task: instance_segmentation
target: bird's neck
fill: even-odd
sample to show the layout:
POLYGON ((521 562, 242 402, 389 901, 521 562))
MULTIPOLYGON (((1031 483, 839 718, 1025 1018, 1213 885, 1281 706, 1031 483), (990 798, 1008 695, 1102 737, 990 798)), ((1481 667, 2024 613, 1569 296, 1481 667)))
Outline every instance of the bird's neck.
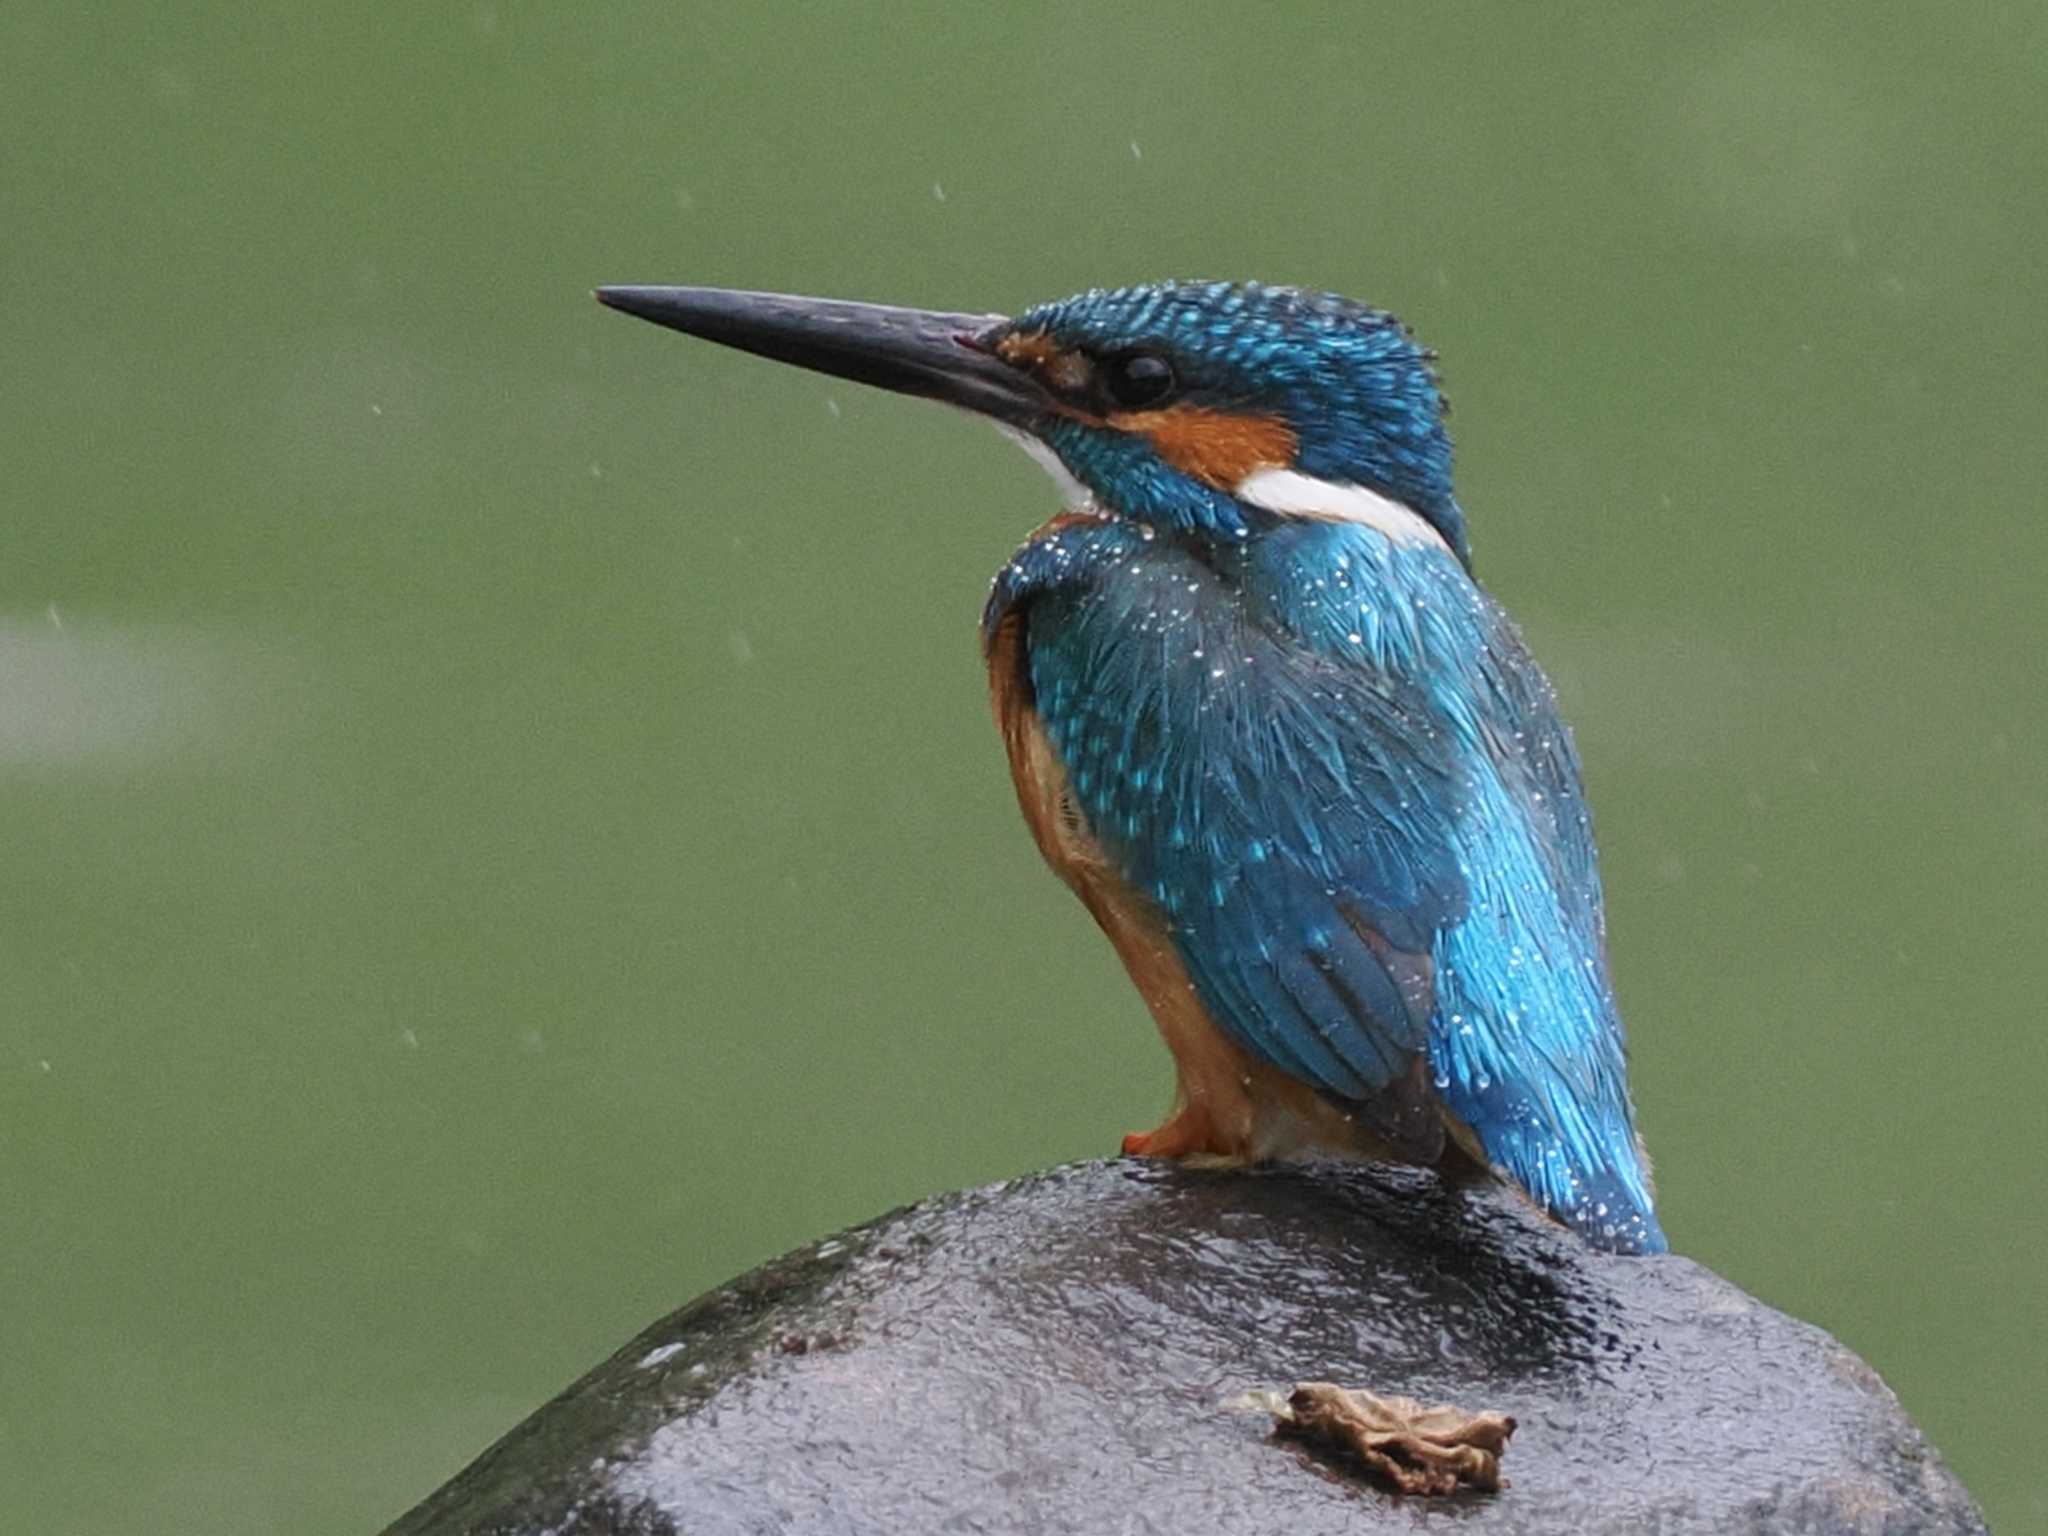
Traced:
POLYGON ((1462 512, 1448 491, 1418 490, 1407 492, 1297 468, 1261 467, 1228 488, 1211 485, 1134 448, 1097 439, 1086 443, 1087 452, 1062 454, 1037 442, 1027 445, 1054 474, 1070 510, 1114 517, 1160 532, 1206 540, 1245 541, 1296 522, 1360 525, 1401 545, 1440 545, 1469 567, 1462 512))

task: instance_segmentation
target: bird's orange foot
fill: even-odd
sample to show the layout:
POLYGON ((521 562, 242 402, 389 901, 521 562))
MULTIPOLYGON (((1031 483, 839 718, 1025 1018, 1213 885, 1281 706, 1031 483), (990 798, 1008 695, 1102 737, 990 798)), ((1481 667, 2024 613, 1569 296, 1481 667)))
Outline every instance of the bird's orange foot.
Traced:
POLYGON ((1499 1461, 1516 1426, 1513 1418, 1491 1411, 1470 1412, 1446 1405, 1427 1407, 1411 1399, 1347 1390, 1328 1383, 1303 1383, 1274 1408, 1279 1430, 1352 1456, 1371 1473, 1400 1493, 1442 1496, 1466 1487, 1491 1492, 1503 1486, 1499 1461))
POLYGON ((1122 1152, 1128 1156, 1180 1158, 1199 1153, 1215 1153, 1225 1150, 1214 1145, 1210 1116, 1198 1106, 1190 1104, 1183 1107, 1167 1121, 1151 1131, 1126 1133, 1122 1143, 1122 1152))

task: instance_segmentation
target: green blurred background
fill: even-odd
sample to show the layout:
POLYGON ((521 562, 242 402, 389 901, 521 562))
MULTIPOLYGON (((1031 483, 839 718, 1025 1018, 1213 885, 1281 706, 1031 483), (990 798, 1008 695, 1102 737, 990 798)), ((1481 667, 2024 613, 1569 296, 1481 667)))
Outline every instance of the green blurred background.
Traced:
POLYGON ((0 1519, 18 1531, 369 1532, 644 1323, 733 1271, 897 1202, 1111 1149, 1164 1106, 1167 1060, 1110 953, 1028 844, 987 717, 973 628, 987 577, 1053 500, 1023 456, 954 416, 700 346, 597 309, 597 281, 705 281, 979 309, 1167 274, 1254 276, 1340 288, 1398 310, 1443 352, 1481 567, 1556 674, 1588 762, 1641 1107, 1676 1244, 1776 1304, 1834 1330, 1878 1367, 2005 1529, 2048 1527, 2030 1416, 2048 1354, 2044 893, 2043 503, 2048 473, 2048 14, 2036 5, 1617 7, 804 8, 659 5, 266 6, 8 3, 0 29, 0 1519))

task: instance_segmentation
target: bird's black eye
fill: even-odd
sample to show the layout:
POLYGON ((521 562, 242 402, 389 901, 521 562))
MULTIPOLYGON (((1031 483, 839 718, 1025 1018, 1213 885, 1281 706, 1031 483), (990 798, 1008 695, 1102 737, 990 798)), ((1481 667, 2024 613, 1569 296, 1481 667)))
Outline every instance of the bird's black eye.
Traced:
POLYGON ((1153 352, 1135 351, 1117 355, 1105 361, 1101 369, 1101 378, 1108 394, 1119 408, 1133 410, 1157 406, 1173 395, 1177 382, 1173 368, 1165 358, 1153 352))

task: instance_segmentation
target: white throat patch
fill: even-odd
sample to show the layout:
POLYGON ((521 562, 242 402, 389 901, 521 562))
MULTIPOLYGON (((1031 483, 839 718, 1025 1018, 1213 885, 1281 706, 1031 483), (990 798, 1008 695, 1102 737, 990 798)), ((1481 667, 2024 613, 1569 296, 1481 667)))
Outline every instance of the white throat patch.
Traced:
POLYGON ((1076 478, 1050 446, 1028 432, 996 422, 997 430, 1014 442, 1051 477, 1059 489, 1064 507, 1070 511, 1099 515, 1093 493, 1076 478))
POLYGON ((1365 487, 1351 483, 1327 481, 1292 469, 1264 468, 1247 475, 1235 488, 1236 499, 1268 511, 1322 521, 1355 523, 1375 529, 1397 545, 1449 547, 1434 526, 1411 508, 1365 487))

